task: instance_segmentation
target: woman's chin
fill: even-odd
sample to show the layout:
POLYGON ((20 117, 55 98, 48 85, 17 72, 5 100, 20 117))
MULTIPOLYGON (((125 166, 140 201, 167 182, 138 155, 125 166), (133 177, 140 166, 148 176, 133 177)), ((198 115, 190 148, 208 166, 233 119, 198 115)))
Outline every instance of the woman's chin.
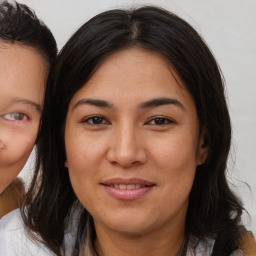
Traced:
POLYGON ((137 237, 138 236, 144 235, 151 232, 158 227, 160 223, 159 223, 154 219, 150 219, 145 216, 140 216, 142 217, 131 215, 125 215, 127 216, 119 217, 115 217, 104 222, 96 222, 95 220, 95 228, 99 230, 103 228, 110 231, 117 233, 121 235, 133 237, 133 236, 137 237))

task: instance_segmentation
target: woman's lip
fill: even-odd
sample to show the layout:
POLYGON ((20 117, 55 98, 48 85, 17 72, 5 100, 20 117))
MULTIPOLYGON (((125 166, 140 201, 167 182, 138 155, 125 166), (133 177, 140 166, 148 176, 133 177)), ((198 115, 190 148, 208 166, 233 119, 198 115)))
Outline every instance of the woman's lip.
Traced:
POLYGON ((123 179, 125 178, 114 178, 110 179, 100 183, 102 185, 109 195, 119 200, 134 200, 142 196, 153 189, 154 188, 156 184, 152 182, 143 179, 135 178, 123 179))
POLYGON ((119 178, 114 178, 106 180, 102 182, 101 183, 101 184, 109 186, 116 184, 122 184, 127 185, 134 184, 138 184, 142 186, 152 186, 156 184, 153 182, 138 178, 132 178, 124 179, 126 178, 121 178, 117 177, 119 178))
POLYGON ((132 189, 121 189, 101 184, 110 196, 111 196, 119 200, 134 200, 142 196, 153 189, 154 187, 154 185, 150 186, 146 186, 138 188, 132 189))

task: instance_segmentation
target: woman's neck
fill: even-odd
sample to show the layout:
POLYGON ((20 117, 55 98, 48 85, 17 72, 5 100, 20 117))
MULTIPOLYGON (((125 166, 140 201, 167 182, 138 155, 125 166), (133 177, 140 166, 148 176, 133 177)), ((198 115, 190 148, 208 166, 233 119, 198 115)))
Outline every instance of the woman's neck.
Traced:
POLYGON ((97 234, 97 238, 94 244, 94 247, 97 253, 97 256, 143 256, 147 255, 162 256, 174 256, 178 255, 185 239, 185 232, 183 227, 182 229, 173 231, 168 230, 168 232, 162 229, 158 231, 152 232, 147 235, 140 235, 134 236, 107 231, 102 230, 97 234))

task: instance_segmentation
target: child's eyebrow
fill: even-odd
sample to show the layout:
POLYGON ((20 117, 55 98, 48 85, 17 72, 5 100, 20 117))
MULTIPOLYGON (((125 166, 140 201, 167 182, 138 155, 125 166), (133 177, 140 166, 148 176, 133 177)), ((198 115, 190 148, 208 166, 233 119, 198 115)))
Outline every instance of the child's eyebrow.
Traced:
POLYGON ((42 109, 40 105, 30 100, 26 99, 19 99, 14 102, 16 103, 27 104, 32 106, 33 107, 39 112, 41 113, 42 111, 42 109))

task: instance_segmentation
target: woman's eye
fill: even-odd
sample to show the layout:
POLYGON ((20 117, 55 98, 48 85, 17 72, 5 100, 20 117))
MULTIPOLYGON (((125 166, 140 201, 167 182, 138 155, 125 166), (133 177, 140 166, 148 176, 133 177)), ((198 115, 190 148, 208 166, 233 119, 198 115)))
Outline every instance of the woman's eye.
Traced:
POLYGON ((3 115, 3 118, 7 120, 14 121, 22 121, 26 116, 25 114, 21 113, 9 113, 11 114, 7 114, 3 115))
POLYGON ((87 123, 92 125, 96 125, 107 124, 109 123, 104 117, 100 116, 92 116, 88 118, 87 118, 81 122, 83 123, 87 123))
POLYGON ((156 117, 147 122, 147 124, 152 125, 166 125, 172 123, 173 123, 173 121, 167 118, 163 117, 156 117))

